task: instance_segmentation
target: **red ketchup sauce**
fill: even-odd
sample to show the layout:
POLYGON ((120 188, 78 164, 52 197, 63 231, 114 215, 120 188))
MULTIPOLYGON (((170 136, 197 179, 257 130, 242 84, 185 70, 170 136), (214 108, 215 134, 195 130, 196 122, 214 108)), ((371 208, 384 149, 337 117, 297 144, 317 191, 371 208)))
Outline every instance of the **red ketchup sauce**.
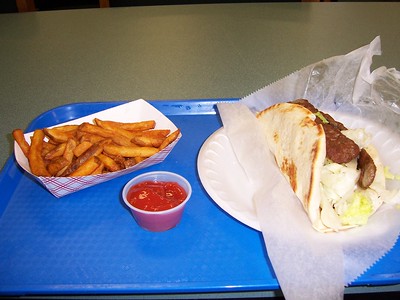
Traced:
POLYGON ((186 199, 187 195, 186 191, 176 182, 156 181, 145 181, 135 185, 131 187, 127 195, 128 202, 135 207, 142 210, 149 211, 160 211, 167 210, 174 207, 179 205, 181 203, 186 199))

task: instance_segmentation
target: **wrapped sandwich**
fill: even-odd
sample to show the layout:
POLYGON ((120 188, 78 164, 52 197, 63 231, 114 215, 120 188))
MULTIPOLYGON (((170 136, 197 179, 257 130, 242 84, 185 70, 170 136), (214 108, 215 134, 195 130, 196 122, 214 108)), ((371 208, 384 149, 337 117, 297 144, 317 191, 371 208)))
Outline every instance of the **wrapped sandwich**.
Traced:
POLYGON ((386 189, 384 169, 376 149, 370 142, 370 137, 364 129, 349 129, 326 113, 320 111, 305 99, 299 99, 292 102, 276 104, 258 113, 257 118, 262 126, 269 147, 274 156, 278 166, 302 204, 314 228, 321 232, 339 231, 366 224, 369 218, 382 204, 391 193, 386 189))

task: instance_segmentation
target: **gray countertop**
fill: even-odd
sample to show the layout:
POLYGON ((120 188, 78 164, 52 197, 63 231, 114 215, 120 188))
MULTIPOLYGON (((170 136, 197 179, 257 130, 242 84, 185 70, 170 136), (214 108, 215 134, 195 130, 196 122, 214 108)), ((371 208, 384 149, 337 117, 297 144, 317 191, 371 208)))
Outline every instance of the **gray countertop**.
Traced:
POLYGON ((375 57, 373 66, 383 66, 400 68, 400 3, 266 3, 262 4, 237 4, 183 5, 90 9, 4 14, 0 15, 0 130, 1 136, 0 169, 12 153, 11 131, 15 128, 25 129, 32 120, 40 114, 55 107, 68 103, 138 99, 157 100, 242 97, 298 69, 327 57, 344 54, 368 43, 380 34, 382 41, 383 56, 375 57))

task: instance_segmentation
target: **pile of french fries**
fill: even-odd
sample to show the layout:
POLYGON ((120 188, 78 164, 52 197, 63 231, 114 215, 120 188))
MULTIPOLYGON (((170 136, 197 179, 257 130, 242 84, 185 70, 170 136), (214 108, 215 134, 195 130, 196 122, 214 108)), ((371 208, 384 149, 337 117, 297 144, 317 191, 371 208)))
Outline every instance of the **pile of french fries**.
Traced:
POLYGON ((168 129, 155 129, 156 124, 155 120, 151 120, 129 123, 102 120, 95 118, 93 124, 86 122, 79 125, 67 125, 49 128, 38 129, 34 131, 30 145, 25 139, 22 129, 15 129, 12 134, 15 140, 28 160, 32 174, 39 176, 55 176, 59 177, 72 176, 86 176, 118 171, 132 166, 152 156, 163 149, 176 140, 180 133, 179 129, 172 132, 168 129))

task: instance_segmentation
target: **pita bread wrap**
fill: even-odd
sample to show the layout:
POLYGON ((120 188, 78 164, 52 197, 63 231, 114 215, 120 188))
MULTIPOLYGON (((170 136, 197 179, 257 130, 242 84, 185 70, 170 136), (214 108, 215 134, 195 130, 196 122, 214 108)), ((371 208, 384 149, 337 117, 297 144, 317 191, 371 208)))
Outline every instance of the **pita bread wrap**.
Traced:
POLYGON ((314 228, 321 232, 329 232, 343 230, 357 226, 364 225, 368 219, 382 204, 386 195, 384 169, 376 150, 369 142, 368 135, 363 129, 347 129, 341 132, 357 144, 362 151, 366 151, 376 167, 372 183, 367 187, 360 187, 359 181, 361 174, 358 164, 359 156, 346 163, 336 163, 327 158, 327 136, 322 123, 329 122, 324 118, 324 122, 317 120, 320 116, 301 105, 294 103, 278 103, 258 113, 257 118, 261 125, 269 147, 274 156, 278 166, 302 204, 314 228))

